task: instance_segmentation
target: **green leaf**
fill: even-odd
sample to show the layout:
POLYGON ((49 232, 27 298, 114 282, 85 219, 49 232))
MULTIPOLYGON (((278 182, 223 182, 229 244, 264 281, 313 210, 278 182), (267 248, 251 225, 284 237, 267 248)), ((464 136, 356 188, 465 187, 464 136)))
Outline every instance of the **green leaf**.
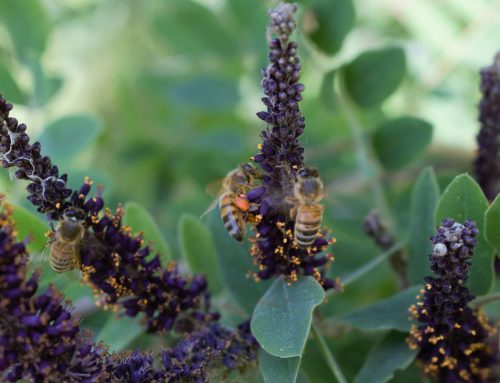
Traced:
POLYGON ((311 39, 320 50, 332 55, 339 51, 345 38, 354 25, 355 11, 354 6, 351 0, 316 0, 312 6, 312 10, 318 26, 310 35, 311 39))
POLYGON ((493 265, 493 249, 486 240, 484 227, 485 213, 488 207, 488 202, 477 182, 466 174, 462 174, 454 179, 448 186, 443 193, 438 203, 435 218, 435 224, 440 225, 442 219, 451 218, 461 223, 468 219, 473 220, 480 232, 477 238, 478 242, 474 250, 474 255, 471 260, 472 264, 469 274, 469 279, 467 283, 472 293, 477 296, 486 294, 492 286, 494 274, 493 265))
POLYGON ((411 324, 408 318, 409 316, 408 310, 410 306, 416 302, 416 297, 422 286, 413 286, 388 298, 364 307, 356 309, 350 312, 333 318, 334 321, 365 330, 389 330, 409 331, 411 324))
POLYGON ((11 70, 5 62, 5 58, 2 57, 2 60, 0 60, 0 93, 10 102, 17 104, 28 104, 28 98, 25 92, 20 88, 18 84, 14 78, 11 74, 11 70))
POLYGON ((259 354, 259 367, 265 383, 295 383, 298 374, 301 357, 283 358, 277 357, 267 353, 264 349, 260 349, 259 354))
POLYGON ((382 49, 367 51, 361 54, 344 68, 344 81, 346 89, 353 100, 362 107, 372 107, 378 105, 391 95, 397 88, 405 76, 406 70, 406 63, 405 54, 402 48, 396 47, 387 47, 382 49))
POLYGON ((406 342, 407 334, 394 331, 391 331, 383 338, 381 342, 372 349, 365 362, 355 379, 354 383, 363 383, 367 382, 374 383, 383 383, 387 382, 393 377, 396 370, 402 370, 411 364, 417 354, 417 350, 410 350, 406 342))
POLYGON ((118 352, 123 350, 135 339, 145 331, 143 327, 139 325, 137 318, 125 317, 127 316, 119 317, 111 316, 100 330, 96 337, 96 342, 102 341, 107 345, 112 352, 118 352))
POLYGON ((433 128, 428 122, 414 117, 403 117, 385 123, 376 130, 373 137, 373 144, 376 155, 385 168, 392 171, 400 169, 411 163, 424 153, 431 141, 433 128))
POLYGON ((430 274, 430 267, 428 255, 432 252, 432 245, 429 239, 435 230, 434 221, 435 210, 440 196, 440 190, 433 169, 430 166, 422 171, 413 189, 411 199, 410 223, 409 230, 410 234, 408 250, 408 275, 411 284, 415 284, 422 283, 424 277, 430 274))
POLYGON ((167 92, 174 102, 184 107, 204 109, 210 111, 219 111, 232 110, 238 104, 240 97, 237 81, 220 76, 208 75, 201 75, 190 78, 184 79, 173 84, 169 85, 167 92))
POLYGON ((500 253, 500 193, 492 203, 487 210, 485 214, 485 228, 484 230, 486 239, 495 249, 497 253, 500 253))
POLYGON ((13 41, 13 45, 21 59, 26 62, 31 60, 38 59, 45 49, 48 36, 51 28, 51 24, 46 10, 41 1, 37 0, 3 0, 2 5, 2 11, 0 14, 0 20, 7 28, 13 41))
POLYGON ((206 275, 208 281, 208 285, 211 291, 215 294, 221 291, 223 288, 222 278, 214 243, 210 232, 196 216, 189 214, 183 214, 179 222, 179 242, 182 255, 188 264, 193 273, 202 273, 206 275))
POLYGON ((265 293, 271 284, 271 280, 255 282, 249 274, 255 267, 252 263, 252 259, 249 253, 248 243, 242 243, 231 238, 224 226, 218 209, 214 209, 209 215, 210 229, 214 239, 221 269, 225 284, 231 294, 242 309, 250 316, 259 300, 265 293))
POLYGON ((40 138, 40 141, 45 152, 50 153, 51 157, 57 162, 72 159, 77 154, 83 150, 95 139, 102 129, 101 123, 94 116, 86 114, 75 115, 67 116, 53 122, 46 126, 40 138))
POLYGON ((48 224, 42 220, 35 214, 20 206, 12 204, 13 210, 12 216, 15 222, 19 240, 30 239, 27 245, 27 249, 32 255, 38 253, 43 250, 47 242, 45 235, 49 229, 48 224))
POLYGON ((323 80, 321 86, 319 99, 325 106, 329 111, 336 107, 337 103, 337 96, 334 89, 334 81, 337 71, 338 70, 331 70, 324 75, 323 80))
POLYGON ((324 300, 325 293, 322 287, 312 276, 302 278, 289 286, 282 277, 276 280, 256 306, 253 314, 251 324, 252 332, 261 346, 270 354, 283 358, 301 356, 310 330, 313 309, 324 300))
POLYGON ((171 249, 161 232, 153 217, 151 215, 143 206, 135 202, 127 202, 125 206, 124 224, 131 227, 133 233, 143 232, 144 238, 147 242, 152 241, 151 248, 153 253, 160 253, 161 260, 164 267, 172 258, 171 249))

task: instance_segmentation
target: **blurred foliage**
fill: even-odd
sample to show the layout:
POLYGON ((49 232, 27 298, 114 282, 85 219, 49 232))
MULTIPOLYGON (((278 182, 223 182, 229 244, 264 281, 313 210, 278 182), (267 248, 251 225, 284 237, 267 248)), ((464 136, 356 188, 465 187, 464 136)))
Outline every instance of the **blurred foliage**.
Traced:
MULTIPOLYGON (((247 275, 253 268, 246 247, 228 239, 215 212, 202 222, 196 219, 213 200, 204 189, 255 153, 262 124, 254 115, 261 109, 260 69, 266 65, 266 9, 277 2, 237 0, 179 0, 138 2, 131 0, 0 0, 0 91, 16 105, 15 115, 28 124, 31 134, 42 142, 45 150, 70 177, 70 185, 77 189, 86 175, 105 186, 104 195, 110 206, 136 200, 141 205, 127 204, 134 232, 142 229, 167 258, 180 259, 183 267, 199 271, 210 264, 209 279, 215 279, 214 291, 231 298, 220 309, 242 318, 250 314, 270 283, 255 284, 247 275)), ((333 277, 346 275, 382 253, 362 231, 362 220, 375 206, 397 240, 407 239, 411 227, 429 230, 428 221, 410 223, 410 208, 426 207, 425 201, 412 199, 413 187, 428 190, 437 201, 434 181, 414 183, 424 166, 433 165, 441 191, 458 174, 469 171, 475 145, 479 68, 489 64, 499 46, 500 18, 498 0, 393 1, 389 0, 301 0, 298 38, 306 88, 302 108, 307 123, 303 138, 308 162, 317 165, 327 188, 325 221, 339 241, 334 246, 336 261, 330 271, 333 277)), ((365 358, 371 347, 387 347, 382 332, 343 332, 334 318, 389 297, 397 293, 396 278, 386 262, 322 304, 317 315, 333 328, 326 328, 329 346, 349 381, 366 372, 365 358)), ((39 219, 35 222, 21 182, 12 182, 4 171, 0 175, 0 187, 19 207, 20 235, 32 234, 31 252, 38 253, 43 249, 42 233, 49 228, 39 219)), ((45 266, 41 285, 54 281, 74 300, 86 326, 96 331, 116 319, 108 313, 88 307, 91 296, 89 290, 53 273, 45 266)), ((309 339, 300 367, 299 379, 316 383, 333 381, 315 339, 309 339)), ((138 333, 136 325, 120 322, 130 337, 112 346, 118 350, 133 340, 139 347, 152 342, 138 333)), ((397 372, 392 382, 406 382, 418 376, 412 364, 407 371, 397 372)), ((101 339, 113 338, 112 333, 97 335, 101 339)), ((426 235, 417 230, 420 243, 426 235)), ((406 367, 406 360, 395 362, 406 367)), ((161 339, 155 347, 169 341, 161 339)))

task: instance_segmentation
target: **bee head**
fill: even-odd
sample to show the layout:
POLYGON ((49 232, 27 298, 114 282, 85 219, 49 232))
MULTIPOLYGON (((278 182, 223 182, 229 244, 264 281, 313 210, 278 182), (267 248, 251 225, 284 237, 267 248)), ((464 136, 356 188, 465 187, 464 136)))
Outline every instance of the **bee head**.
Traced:
POLYGON ((250 163, 244 163, 240 165, 240 167, 244 175, 246 176, 247 180, 248 183, 252 183, 251 182, 256 176, 257 175, 255 167, 250 163))
POLYGON ((73 218, 67 218, 69 219, 64 219, 61 223, 59 229, 59 231, 63 238, 68 241, 75 240, 81 235, 82 231, 83 228, 81 223, 77 220, 73 218))
POLYGON ((302 167, 297 173, 297 177, 299 180, 302 179, 310 178, 319 177, 319 174, 317 168, 313 167, 302 167))

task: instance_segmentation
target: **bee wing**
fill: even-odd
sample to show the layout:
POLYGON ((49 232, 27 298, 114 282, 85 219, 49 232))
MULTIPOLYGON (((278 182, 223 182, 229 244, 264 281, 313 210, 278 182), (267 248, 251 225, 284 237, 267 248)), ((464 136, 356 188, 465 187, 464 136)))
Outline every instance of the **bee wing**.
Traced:
POLYGON ((205 192, 209 195, 215 198, 219 197, 221 193, 223 187, 223 182, 224 178, 219 178, 207 184, 205 188, 205 192))
POLYGON ((220 200, 221 194, 214 199, 210 205, 200 217, 200 219, 202 219, 216 207, 220 200))
POLYGON ((41 250, 31 255, 30 260, 29 258, 29 263, 35 265, 39 265, 46 261, 48 259, 50 251, 50 246, 48 242, 41 250))

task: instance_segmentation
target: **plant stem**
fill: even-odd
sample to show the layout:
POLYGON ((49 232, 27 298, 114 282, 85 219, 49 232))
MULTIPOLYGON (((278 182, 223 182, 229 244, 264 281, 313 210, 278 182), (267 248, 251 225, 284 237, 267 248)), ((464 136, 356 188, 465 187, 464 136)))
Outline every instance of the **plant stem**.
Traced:
POLYGON ((500 292, 495 292, 497 293, 494 293, 477 298, 471 302, 471 304, 474 308, 478 308, 489 303, 500 300, 500 292))
POLYGON ((318 340, 322 353, 330 369, 339 383, 347 383, 347 381, 339 366, 336 361, 319 329, 315 323, 313 323, 312 326, 313 331, 318 340))
POLYGON ((406 245, 407 241, 402 241, 395 244, 390 248, 359 268, 340 279, 343 281, 344 286, 349 285, 362 277, 371 271, 377 266, 397 251, 401 249, 406 245))

